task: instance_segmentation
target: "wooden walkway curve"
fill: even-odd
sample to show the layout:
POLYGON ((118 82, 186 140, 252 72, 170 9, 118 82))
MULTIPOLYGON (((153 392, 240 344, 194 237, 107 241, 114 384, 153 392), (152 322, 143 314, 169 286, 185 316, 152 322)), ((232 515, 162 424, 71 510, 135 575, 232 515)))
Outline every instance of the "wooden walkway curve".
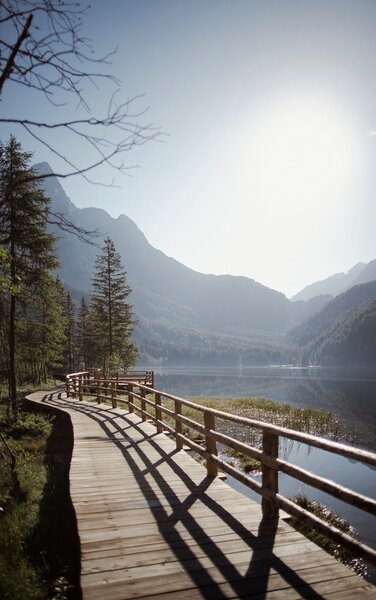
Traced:
POLYGON ((185 451, 177 452, 173 441, 134 414, 121 409, 66 398, 64 391, 32 393, 28 398, 30 402, 55 407, 70 414, 74 435, 74 445, 70 473, 70 492, 77 519, 81 550, 81 586, 84 600, 120 600, 139 598, 175 600, 247 598, 257 600, 323 599, 346 600, 376 598, 375 588, 295 531, 285 521, 262 520, 260 506, 231 488, 222 480, 208 478, 205 469, 185 451))

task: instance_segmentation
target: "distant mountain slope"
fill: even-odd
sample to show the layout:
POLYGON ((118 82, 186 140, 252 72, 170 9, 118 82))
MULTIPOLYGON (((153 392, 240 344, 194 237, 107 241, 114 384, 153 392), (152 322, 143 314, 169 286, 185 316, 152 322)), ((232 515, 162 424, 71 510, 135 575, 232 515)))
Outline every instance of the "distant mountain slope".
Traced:
MULTIPOLYGON (((284 331, 291 317, 290 304, 286 297, 281 293, 266 287, 249 278, 227 275, 215 276, 196 272, 151 246, 133 221, 123 214, 115 220, 102 209, 92 208, 79 209, 68 198, 58 180, 52 176, 44 181, 45 192, 51 197, 53 211, 62 213, 77 226, 89 230, 100 230, 100 236, 92 240, 101 246, 107 234, 113 241, 122 258, 128 275, 128 281, 133 291, 130 298, 135 308, 136 316, 140 322, 140 332, 156 335, 163 329, 162 323, 166 323, 185 340, 187 330, 191 329, 202 335, 228 336, 226 344, 231 339, 231 352, 235 351, 234 336, 255 340, 255 331, 277 333, 284 331)), ((83 243, 79 238, 53 227, 59 238, 58 247, 61 263, 59 275, 78 301, 80 295, 90 291, 92 269, 96 256, 100 251, 96 246, 83 243)), ((50 168, 45 162, 36 166, 40 172, 50 172, 50 168)))
POLYGON ((376 259, 365 265, 365 267, 361 271, 357 277, 353 282, 352 285, 356 285, 366 283, 370 281, 376 280, 376 259))
MULTIPOLYGON (((93 237, 93 244, 84 243, 77 237, 52 226, 59 238, 58 247, 61 262, 60 277, 76 301, 90 292, 93 263, 107 235, 113 240, 127 270, 129 283, 133 291, 130 297, 139 323, 135 331, 135 339, 140 348, 143 364, 206 365, 247 365, 289 363, 296 359, 300 348, 306 357, 328 360, 337 338, 346 345, 356 327, 356 317, 345 320, 350 312, 366 302, 376 298, 376 281, 354 287, 331 301, 329 295, 291 302, 282 294, 246 277, 208 275, 196 272, 151 246, 133 221, 124 215, 114 219, 102 209, 91 208, 79 209, 69 200, 58 180, 52 177, 45 180, 44 184, 47 194, 52 198, 52 208, 55 213, 61 213, 78 227, 99 232, 98 238, 93 237), (283 334, 294 323, 301 323, 292 329, 287 339, 283 334), (344 334, 345 323, 348 333, 344 334)), ((368 265, 357 265, 347 276, 339 277, 342 285, 353 278, 374 277, 376 260, 368 265)), ((51 172, 46 163, 37 166, 41 171, 51 172)), ((336 347, 336 354, 340 356, 340 350, 336 347)))
POLYGON ((317 313, 290 331, 289 337, 292 342, 303 349, 307 360, 311 360, 311 354, 321 343, 323 338, 327 335, 331 327, 330 337, 334 335, 333 331, 340 326, 341 320, 346 317, 352 311, 358 308, 368 302, 376 299, 376 280, 365 284, 355 286, 335 298, 327 304, 317 313))
POLYGON ((300 300, 307 301, 317 296, 327 295, 336 296, 352 286, 358 284, 376 279, 376 264, 375 267, 375 276, 369 276, 369 278, 361 279, 362 272, 369 266, 364 263, 358 263, 346 273, 336 273, 326 279, 310 284, 290 299, 294 302, 300 300))
POLYGON ((359 306, 345 315, 342 319, 338 319, 332 326, 317 338, 311 345, 309 351, 309 360, 314 363, 329 366, 349 366, 376 367, 376 298, 359 306))
POLYGON ((320 296, 316 296, 307 301, 299 300, 301 301, 291 301, 291 321, 289 327, 294 328, 298 326, 298 325, 312 316, 322 309, 325 305, 334 298, 330 295, 324 295, 320 296))

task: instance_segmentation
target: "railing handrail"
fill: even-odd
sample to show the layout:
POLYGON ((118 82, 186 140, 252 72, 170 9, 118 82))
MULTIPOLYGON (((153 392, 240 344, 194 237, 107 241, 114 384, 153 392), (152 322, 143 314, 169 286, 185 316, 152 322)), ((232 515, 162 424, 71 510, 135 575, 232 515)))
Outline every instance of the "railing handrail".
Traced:
MULTIPOLYGON (((167 431, 175 437, 177 449, 181 449, 184 443, 205 458, 209 476, 215 476, 220 468, 242 482, 262 496, 262 509, 264 517, 277 517, 279 508, 293 515, 375 563, 376 563, 376 551, 325 522, 278 493, 278 475, 280 471, 298 480, 332 495, 351 505, 376 515, 376 501, 341 485, 305 470, 278 457, 278 449, 279 437, 290 439, 376 467, 376 454, 317 436, 207 407, 171 394, 163 392, 141 382, 129 379, 93 377, 84 381, 84 376, 87 372, 78 374, 68 374, 67 379, 67 396, 72 388, 82 401, 84 395, 95 396, 98 402, 111 399, 113 408, 117 406, 117 402, 127 404, 130 412, 138 412, 144 421, 150 419, 155 422, 158 432, 167 431), (217 455, 217 442, 225 445, 260 461, 262 470, 262 484, 225 461, 217 455), (257 448, 217 431, 215 427, 215 418, 262 430, 262 449, 257 448), (193 441, 183 433, 183 425, 202 434, 205 439, 205 447, 193 441), (200 423, 182 414, 183 405, 203 414, 204 424, 200 423), (174 410, 162 406, 162 399, 168 399, 174 403, 174 410), (163 413, 174 420, 174 428, 163 420, 163 413), (146 395, 152 395, 155 400, 150 400, 146 395), (148 406, 153 409, 154 414, 147 410, 148 406), (134 403, 135 398, 140 402, 140 406, 134 403), (126 400, 120 394, 127 394, 126 400)), ((154 373, 147 371, 142 373, 149 375, 154 373)))
POLYGON ((192 408, 203 413, 207 413, 219 418, 236 423, 246 425, 296 441, 317 447, 321 449, 340 454, 345 457, 361 461, 376 467, 376 454, 368 451, 356 448, 318 436, 283 427, 237 415, 224 411, 204 406, 189 400, 184 399, 141 384, 137 387, 148 391, 148 393, 157 393, 166 398, 178 402, 182 405, 192 408))

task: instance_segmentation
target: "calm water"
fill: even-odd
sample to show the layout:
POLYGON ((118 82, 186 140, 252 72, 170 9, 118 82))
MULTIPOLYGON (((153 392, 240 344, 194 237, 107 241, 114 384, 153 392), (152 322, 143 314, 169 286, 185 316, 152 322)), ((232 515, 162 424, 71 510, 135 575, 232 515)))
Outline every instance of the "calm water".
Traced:
POLYGON ((308 407, 329 410, 337 414, 355 436, 360 447, 376 452, 376 370, 359 370, 355 371, 335 369, 307 368, 303 369, 274 367, 258 367, 260 368, 226 369, 169 369, 155 371, 155 388, 183 397, 194 396, 244 397, 259 396, 301 407, 308 407))
MULTIPOLYGON (((276 367, 261 368, 225 369, 167 369, 155 371, 155 388, 183 397, 192 396, 206 396, 237 397, 260 396, 301 407, 318 408, 333 411, 352 433, 358 447, 376 452, 376 371, 364 370, 355 371, 334 369, 308 368, 304 369, 276 367)), ((290 443, 281 449, 282 456, 291 462, 315 473, 324 476, 367 496, 376 497, 376 469, 298 443, 290 443)), ((376 548, 376 517, 353 508, 321 492, 308 487, 282 474, 280 478, 280 492, 289 497, 302 493, 314 500, 322 502, 349 521, 357 531, 360 538, 370 545, 376 548)), ((230 484, 251 497, 255 497, 252 492, 231 478, 228 478, 230 484)))

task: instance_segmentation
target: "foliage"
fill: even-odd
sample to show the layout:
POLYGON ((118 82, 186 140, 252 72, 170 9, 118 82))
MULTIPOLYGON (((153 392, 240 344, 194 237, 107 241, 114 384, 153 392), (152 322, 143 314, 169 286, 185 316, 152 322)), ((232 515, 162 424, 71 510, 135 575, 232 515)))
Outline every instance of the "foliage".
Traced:
POLYGON ((10 292, 16 294, 19 290, 19 276, 16 277, 16 282, 12 284, 11 271, 11 263, 8 251, 4 248, 0 248, 0 294, 8 293, 10 292))
POLYGON ((91 311, 92 325, 92 342, 97 359, 101 362, 105 373, 122 368, 126 369, 134 364, 137 354, 136 348, 130 341, 134 323, 133 310, 127 299, 131 291, 126 280, 126 274, 123 268, 120 256, 116 251, 114 243, 108 237, 102 249, 102 254, 97 257, 94 267, 92 279, 91 311))
POLYGON ((69 439, 64 422, 55 420, 48 415, 20 410, 16 419, 6 420, 4 406, 0 406, 0 431, 17 456, 17 471, 23 494, 15 495, 13 491, 10 465, 5 452, 0 452, 0 505, 3 511, 0 517, 0 597, 6 600, 42 600, 53 597, 60 600, 79 596, 69 592, 75 580, 69 560, 76 561, 78 557, 70 538, 70 531, 74 532, 74 518, 71 522, 66 512, 69 508, 68 475, 71 448, 65 446, 69 439), (64 436, 60 437, 62 429, 64 436), (65 472, 61 472, 64 465, 65 472))
POLYGON ((65 331, 66 343, 64 355, 64 371, 67 373, 71 373, 75 371, 76 359, 76 345, 75 341, 76 333, 76 308, 69 291, 65 295, 63 306, 63 311, 65 319, 65 331))
POLYGON ((60 281, 50 276, 48 286, 30 301, 28 308, 19 314, 17 326, 18 335, 19 359, 18 376, 19 382, 31 382, 35 385, 46 382, 50 374, 63 365, 63 354, 67 344, 66 329, 66 323, 67 319, 64 311, 65 293, 60 281))
POLYGON ((75 326, 76 336, 76 346, 77 362, 80 369, 86 370, 95 364, 91 364, 90 358, 92 353, 91 351, 92 347, 91 345, 92 331, 91 325, 90 310, 84 297, 82 297, 80 303, 79 309, 75 326))
POLYGON ((323 334, 316 339, 309 347, 312 361, 329 366, 341 365, 342 366, 363 366, 372 367, 375 365, 376 351, 376 300, 371 300, 348 313, 341 319, 339 319, 323 334))
POLYGON ((292 345, 281 336, 259 331, 249 332, 247 336, 216 333, 199 328, 183 327, 174 321, 173 315, 168 319, 142 320, 135 332, 135 338, 140 351, 140 362, 147 365, 192 366, 255 366, 275 364, 291 364, 294 354, 292 345))
POLYGON ((0 521, 0 596, 5 599, 38 598, 44 597, 39 593, 35 594, 34 590, 42 585, 38 575, 25 551, 27 547, 27 541, 38 521, 38 501, 42 496, 46 480, 46 470, 43 464, 44 454, 44 444, 51 430, 51 425, 47 420, 45 426, 41 426, 40 417, 26 419, 21 414, 16 421, 9 425, 0 422, 2 430, 6 433, 8 442, 17 453, 17 472, 22 488, 23 494, 21 498, 13 493, 11 473, 8 461, 3 458, 0 462, 1 475, 0 482, 0 502, 4 511, 0 521), (39 430, 39 435, 35 437, 36 430, 39 430))
POLYGON ((20 363, 18 351, 19 329, 25 331, 25 314, 37 312, 37 298, 46 297, 51 287, 50 271, 58 266, 55 251, 55 240, 52 234, 47 232, 47 221, 50 202, 33 178, 34 173, 29 165, 32 154, 22 151, 19 144, 12 135, 7 144, 0 145, 0 246, 7 254, 9 262, 9 288, 1 293, 1 339, 5 357, 2 366, 8 377, 11 408, 16 411, 17 387, 17 376, 20 363))
POLYGON ((28 412, 24 413, 22 412, 17 415, 17 417, 9 421, 0 421, 0 430, 4 432, 9 437, 15 439, 19 439, 23 437, 33 438, 48 437, 51 430, 51 424, 53 421, 53 417, 37 414, 39 413, 28 412))
POLYGON ((289 333, 289 339, 299 347, 300 361, 304 364, 312 363, 327 366, 374 366, 376 354, 375 335, 375 312, 376 280, 365 284, 354 286, 330 302, 321 310, 312 317, 305 321, 289 333))

